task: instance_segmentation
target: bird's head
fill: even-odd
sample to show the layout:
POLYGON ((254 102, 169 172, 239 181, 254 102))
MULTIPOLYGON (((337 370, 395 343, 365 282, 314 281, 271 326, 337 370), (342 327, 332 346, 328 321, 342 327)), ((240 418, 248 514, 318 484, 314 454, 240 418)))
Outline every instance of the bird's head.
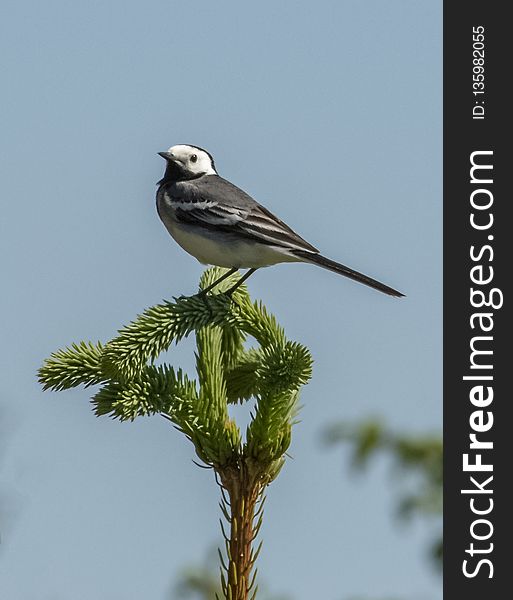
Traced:
POLYGON ((167 165, 164 177, 159 183, 169 181, 178 181, 194 179, 204 175, 213 175, 217 174, 213 157, 205 150, 196 146, 180 144, 173 146, 165 152, 157 153, 166 160, 167 165))

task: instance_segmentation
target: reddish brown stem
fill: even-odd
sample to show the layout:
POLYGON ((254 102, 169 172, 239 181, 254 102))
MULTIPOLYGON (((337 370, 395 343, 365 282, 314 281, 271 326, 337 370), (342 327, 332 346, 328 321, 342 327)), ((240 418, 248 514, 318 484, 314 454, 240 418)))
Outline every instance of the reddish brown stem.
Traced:
POLYGON ((252 544, 257 533, 254 521, 256 506, 261 494, 262 488, 259 482, 249 477, 243 465, 236 472, 224 473, 222 477, 223 487, 227 490, 230 502, 229 511, 230 515, 230 533, 227 542, 228 565, 227 563, 227 576, 223 591, 227 600, 247 600, 253 597, 255 590, 252 572, 255 560, 252 550, 252 544))

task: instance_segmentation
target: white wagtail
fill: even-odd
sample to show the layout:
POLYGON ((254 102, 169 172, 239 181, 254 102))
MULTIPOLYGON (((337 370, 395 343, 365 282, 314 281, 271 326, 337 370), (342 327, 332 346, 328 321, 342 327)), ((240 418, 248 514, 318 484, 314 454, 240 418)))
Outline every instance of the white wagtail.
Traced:
POLYGON ((165 152, 159 152, 167 164, 164 176, 158 183, 157 200, 158 214, 171 235, 182 248, 202 263, 231 269, 202 292, 208 292, 221 281, 242 268, 249 269, 228 292, 229 294, 259 268, 285 262, 301 262, 315 264, 362 283, 394 297, 402 297, 402 293, 367 276, 321 255, 317 249, 302 238, 283 222, 238 187, 218 175, 212 155, 200 147, 189 145, 175 145, 165 152))

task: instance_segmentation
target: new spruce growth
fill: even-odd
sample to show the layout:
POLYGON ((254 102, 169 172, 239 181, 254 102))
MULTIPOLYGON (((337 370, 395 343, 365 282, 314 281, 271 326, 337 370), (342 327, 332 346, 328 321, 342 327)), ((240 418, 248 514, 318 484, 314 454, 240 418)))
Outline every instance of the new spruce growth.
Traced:
MULTIPOLYGON (((213 470, 222 492, 221 511, 229 526, 229 531, 221 524, 225 542, 225 553, 220 552, 222 590, 227 600, 246 600, 257 596, 254 565, 260 548, 252 549, 261 524, 265 488, 280 473, 291 438, 291 431, 298 409, 299 389, 310 379, 312 358, 304 346, 286 339, 284 331, 261 303, 251 302, 245 286, 238 287, 231 298, 223 292, 231 288, 237 280, 237 275, 226 278, 210 295, 183 297, 149 308, 133 322, 120 330, 117 337, 105 344, 82 342, 51 354, 39 371, 39 379, 44 388, 59 391, 79 386, 101 386, 91 400, 96 416, 106 415, 123 420, 132 420, 139 416, 162 414, 191 440, 202 463, 213 470), (165 350, 193 332, 196 336, 196 380, 191 380, 180 370, 168 365, 154 366, 153 361, 165 350), (228 404, 247 401, 254 398, 256 403, 244 437, 228 411, 228 404), (260 346, 248 349, 246 339, 251 335, 260 346)), ((211 267, 201 278, 200 289, 204 289, 222 275, 225 270, 211 267)))

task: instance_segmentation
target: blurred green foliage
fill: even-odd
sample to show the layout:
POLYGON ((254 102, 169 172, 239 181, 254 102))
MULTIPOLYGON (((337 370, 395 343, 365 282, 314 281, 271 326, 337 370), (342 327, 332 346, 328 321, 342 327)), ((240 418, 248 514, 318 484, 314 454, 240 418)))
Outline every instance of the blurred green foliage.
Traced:
POLYGON ((429 554, 437 568, 441 570, 443 553, 442 536, 443 485, 443 447, 441 435, 430 435, 392 432, 380 419, 370 418, 357 423, 341 423, 333 425, 326 429, 323 435, 324 441, 330 445, 342 444, 350 446, 352 467, 361 472, 367 467, 372 459, 385 454, 391 459, 394 470, 402 476, 397 488, 397 515, 404 520, 415 517, 433 520, 436 533, 429 549, 429 554))

